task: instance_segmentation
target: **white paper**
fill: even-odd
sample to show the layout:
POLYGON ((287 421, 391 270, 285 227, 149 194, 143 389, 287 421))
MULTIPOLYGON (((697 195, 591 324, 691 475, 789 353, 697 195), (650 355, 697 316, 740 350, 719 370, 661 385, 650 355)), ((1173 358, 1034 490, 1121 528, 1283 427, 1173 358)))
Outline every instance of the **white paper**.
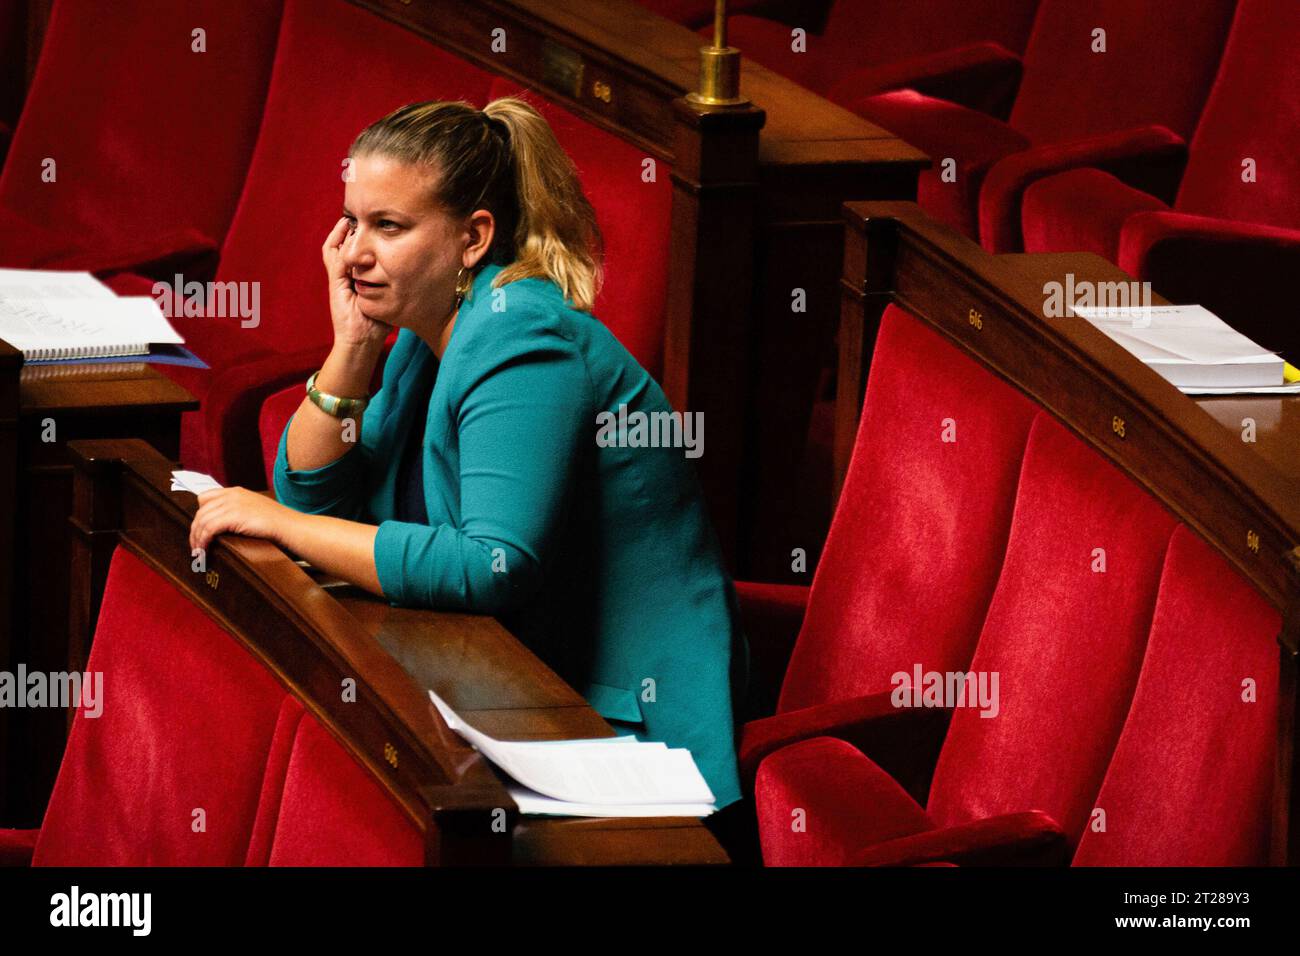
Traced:
POLYGON ((429 696, 448 725, 517 782, 541 795, 556 800, 606 809, 598 815, 616 815, 619 807, 672 804, 714 804, 714 797, 688 750, 633 739, 623 742, 616 738, 557 741, 499 741, 471 727, 430 689, 429 696))
POLYGON ((76 298, 109 299, 117 298, 116 294, 88 272, 41 270, 0 269, 0 299, 17 298, 76 298))
POLYGON ((223 487, 219 482, 209 475, 193 471, 179 470, 173 470, 172 475, 171 490, 175 491, 179 490, 192 492, 196 495, 206 491, 223 487))
POLYGON ((1300 395, 1300 381, 1273 386, 1225 387, 1193 386, 1183 386, 1179 388, 1184 394, 1195 395, 1272 395, 1276 396, 1295 395, 1300 395))
POLYGON ((1263 387, 1270 390, 1283 385, 1283 361, 1281 357, 1261 347, 1200 305, 1114 308, 1075 308, 1075 312, 1092 323, 1158 373, 1177 386, 1206 394, 1230 394, 1263 387))
POLYGON ((586 804, 557 800, 544 796, 518 784, 509 784, 506 789, 523 814, 530 815, 596 817, 703 817, 711 815, 717 809, 711 804, 652 804, 611 806, 586 804))
POLYGON ((78 298, 32 298, 0 297, 0 337, 21 351, 63 350, 86 355, 139 354, 147 351, 150 343, 182 344, 185 340, 169 323, 155 300, 146 296, 99 299, 86 296, 78 298))

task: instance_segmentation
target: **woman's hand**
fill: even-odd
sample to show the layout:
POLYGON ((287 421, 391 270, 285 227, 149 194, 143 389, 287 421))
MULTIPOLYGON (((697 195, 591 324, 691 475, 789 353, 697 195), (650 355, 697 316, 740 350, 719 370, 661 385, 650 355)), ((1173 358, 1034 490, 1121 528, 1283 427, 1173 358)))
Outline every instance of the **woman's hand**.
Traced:
POLYGON ((207 549, 215 536, 221 533, 230 532, 267 539, 283 544, 286 528, 297 512, 262 494, 240 487, 208 490, 198 495, 199 508, 192 522, 189 539, 191 549, 207 549))
POLYGON ((382 344, 392 330, 391 326, 367 317, 360 311, 351 276, 342 248, 349 235, 350 223, 346 217, 341 217, 326 239, 322 252, 329 283, 330 308, 335 340, 335 344, 349 348, 360 347, 373 350, 382 344))

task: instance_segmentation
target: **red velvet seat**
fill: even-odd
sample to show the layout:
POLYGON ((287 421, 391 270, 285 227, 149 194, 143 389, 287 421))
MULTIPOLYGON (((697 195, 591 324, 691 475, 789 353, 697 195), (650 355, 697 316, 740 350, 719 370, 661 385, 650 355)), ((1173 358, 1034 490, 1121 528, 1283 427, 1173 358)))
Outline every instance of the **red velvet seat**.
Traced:
POLYGON ((244 328, 239 317, 180 318, 175 322, 212 370, 159 366, 198 397, 204 406, 182 420, 181 458, 186 467, 213 473, 223 483, 257 485, 262 471, 255 435, 257 413, 266 395, 307 375, 326 353, 332 334, 319 248, 342 206, 342 164, 352 140, 369 122, 406 103, 433 98, 485 100, 491 76, 376 15, 340 0, 288 0, 285 9, 262 126, 239 204, 222 250, 216 281, 259 284, 260 314, 257 326, 244 328), (362 72, 338 68, 355 61, 359 51, 374 51, 362 72))
POLYGON ((853 726, 887 708, 891 674, 920 663, 928 670, 956 670, 968 665, 997 579, 1000 551, 1008 532, 1019 465, 1034 409, 1029 401, 921 323, 891 305, 882 317, 852 461, 811 589, 737 583, 755 665, 754 684, 782 681, 775 714, 748 722, 739 748, 743 779, 750 782, 760 759, 784 743, 829 732, 853 737, 853 726), (790 634, 799 634, 790 655, 790 634))
POLYGON ((54 5, 40 58, 0 179, 0 266, 110 271, 153 267, 159 272, 204 260, 207 268, 230 223, 257 136, 281 14, 281 0, 253 0, 238 4, 213 0, 177 5, 131 0, 111 5, 87 0, 59 0, 54 5), (191 30, 204 28, 206 52, 194 52, 191 30), (47 159, 55 160, 55 182, 42 181, 47 159))
MULTIPOLYGON (((521 88, 459 59, 398 26, 340 0, 317 3, 288 0, 263 125, 239 207, 223 249, 216 281, 260 283, 260 325, 243 329, 237 318, 194 318, 177 322, 211 371, 168 366, 162 370, 198 396, 205 406, 183 420, 181 458, 187 467, 210 472, 227 484, 259 485, 264 472, 256 435, 261 404, 272 393, 304 381, 324 358, 332 338, 319 246, 342 200, 341 163, 352 140, 363 127, 401 104, 428 99, 465 99, 480 105, 492 97, 517 93, 521 88), (383 51, 361 76, 332 68, 355 57, 356 49, 383 51), (319 224, 319 236, 305 231, 285 240, 285 223, 319 224)), ((668 169, 659 164, 650 183, 643 180, 643 154, 636 148, 530 96, 552 120, 583 174, 608 244, 608 284, 598 303, 598 312, 646 367, 657 374, 661 363, 671 185, 668 169)))
POLYGON ((1166 559, 1148 647, 1130 712, 1095 805, 1105 812, 1104 829, 1090 821, 1074 859, 1075 865, 1212 866, 1262 865, 1267 864, 1275 745, 1278 736, 1279 614, 1205 542, 1180 525, 1174 534, 1166 559))
MULTIPOLYGON (((1006 555, 969 672, 999 684, 987 713, 974 705, 955 707, 924 808, 867 756, 825 738, 804 741, 767 756, 758 770, 755 791, 764 857, 770 864, 957 862, 1063 862, 1082 834, 1125 719, 1141 664, 1174 520, 1149 495, 1042 411, 1035 418, 1025 450, 1006 555), (791 824, 801 810, 805 829, 791 824)), ((970 565, 998 564, 998 542, 991 541, 984 557, 970 565)), ((917 552, 910 559, 919 570, 929 567, 929 553, 917 552)), ((948 597, 943 588, 931 592, 932 604, 948 597)))
MULTIPOLYGON (((1275 747, 1278 730, 1278 614, 1200 539, 1180 524, 1174 531, 1164 563, 1153 621, 1133 700, 1072 861, 1078 866, 1255 866, 1267 864, 1275 747)), ((895 864, 943 859, 985 863, 1024 862, 1051 846, 1052 820, 1039 811, 940 828, 872 761, 842 741, 822 737, 779 752, 763 767, 772 850, 768 863, 895 864), (794 835, 775 808, 797 805, 819 827, 794 835)))
POLYGON ((1282 286, 1300 265, 1300 160, 1295 145, 1300 136, 1300 7, 1289 0, 1242 0, 1215 83, 1190 147, 1186 170, 1172 208, 1099 169, 1077 168, 1037 181, 1026 190, 1020 223, 1027 251, 1095 251, 1136 277, 1152 282, 1155 291, 1175 301, 1202 303, 1265 345, 1287 352, 1294 362, 1300 354, 1300 334, 1275 318, 1290 297, 1282 286), (1254 163, 1253 182, 1243 166, 1248 159, 1254 163))
MULTIPOLYGON (((821 33, 812 33, 813 23, 798 24, 807 32, 805 53, 792 50, 792 26, 755 16, 743 15, 728 17, 728 43, 748 57, 838 102, 851 102, 876 91, 949 77, 954 96, 971 95, 970 86, 982 84, 979 67, 990 67, 1004 78, 1010 66, 1010 87, 994 82, 1000 94, 1012 94, 1019 71, 1015 55, 1023 50, 1039 0, 1003 0, 995 3, 966 0, 928 0, 923 4, 904 4, 886 0, 834 0, 821 33)), ((710 24, 699 31, 711 38, 710 24)))
MULTIPOLYGON (((671 201, 670 168, 656 161, 650 181, 644 174, 648 157, 636 147, 504 78, 492 78, 485 99, 522 95, 546 117, 559 141, 574 162, 597 217, 604 244, 604 281, 593 312, 656 379, 662 374, 670 231, 671 201)), ((260 472, 270 486, 270 474, 281 434, 303 397, 303 385, 296 381, 266 398, 259 409, 257 423, 262 461, 260 472)), ((241 482, 251 483, 253 479, 241 470, 241 482)), ((314 366, 300 371, 303 382, 314 366)))
POLYGON ((933 97, 903 90, 862 98, 850 104, 852 108, 929 153, 937 165, 920 176, 919 201, 931 214, 976 238, 992 251, 1014 251, 1018 242, 1020 199, 1026 184, 1086 157, 1094 164, 1104 164, 1143 188, 1173 190, 1184 154, 1184 139, 1190 136, 1207 96, 1224 43, 1235 0, 1213 0, 1199 5, 1193 17, 1179 0, 1101 0, 1089 5, 1066 0, 1042 0, 1025 53, 1023 76, 1008 123, 933 97), (1106 53, 1093 52, 1094 29, 1105 29, 1106 53), (944 181, 944 160, 955 160, 955 181, 944 181))
POLYGON ((267 669, 209 617, 130 551, 118 548, 112 560, 87 671, 103 673, 102 714, 91 718, 83 708, 75 717, 61 768, 38 836, 31 831, 0 831, 0 858, 11 864, 66 865, 420 864, 423 854, 421 834, 370 777, 304 710, 267 669))

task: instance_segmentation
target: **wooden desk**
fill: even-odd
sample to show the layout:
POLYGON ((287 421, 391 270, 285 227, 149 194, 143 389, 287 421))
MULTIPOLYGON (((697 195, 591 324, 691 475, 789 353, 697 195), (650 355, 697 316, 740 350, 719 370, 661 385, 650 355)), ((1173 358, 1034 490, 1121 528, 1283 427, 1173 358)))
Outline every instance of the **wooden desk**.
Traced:
POLYGON ((77 487, 74 538, 70 670, 84 667, 113 548, 127 547, 201 607, 274 674, 378 782, 424 834, 429 864, 495 863, 600 865, 723 864, 729 860, 707 829, 695 818, 617 819, 522 818, 495 771, 436 715, 426 693, 431 687, 481 730, 507 739, 553 739, 610 736, 615 732, 581 697, 491 617, 391 607, 387 601, 303 567, 269 541, 223 534, 209 547, 205 574, 191 571, 187 532, 198 504, 192 494, 169 491, 171 462, 140 441, 92 441, 76 443, 77 487), (356 681, 356 701, 343 703, 337 690, 345 677, 356 681), (508 829, 503 835, 491 827, 491 816, 507 807, 508 829))
MULTIPOLYGON (((199 407, 194 397, 145 362, 130 362, 24 366, 19 352, 0 340, 0 670, 12 671, 21 661, 30 672, 66 670, 70 552, 67 520, 72 511, 72 465, 66 453, 69 440, 136 436, 171 458, 178 456, 180 413, 199 407)), ((62 756, 67 723, 58 709, 0 711, 0 766, 5 767, 2 818, 10 826, 37 826, 62 756)))
MULTIPOLYGON (((583 699, 493 618, 395 607, 350 584, 326 589, 399 664, 419 687, 432 689, 477 729, 501 739, 568 739, 614 736, 614 731, 583 699)), ((516 828, 512 860, 518 864, 611 865, 721 864, 729 862, 721 847, 698 821, 688 818, 613 819, 569 819, 523 818, 516 828)))

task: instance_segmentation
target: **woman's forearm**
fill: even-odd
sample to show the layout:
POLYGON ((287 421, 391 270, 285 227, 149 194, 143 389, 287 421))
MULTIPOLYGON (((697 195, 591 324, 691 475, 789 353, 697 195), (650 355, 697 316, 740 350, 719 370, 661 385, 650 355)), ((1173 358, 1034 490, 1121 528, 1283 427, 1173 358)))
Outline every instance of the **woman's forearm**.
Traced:
MULTIPOLYGON (((341 419, 327 414, 305 397, 290 423, 286 443, 286 456, 290 470, 309 470, 322 467, 339 459, 361 440, 362 415, 341 419)), ((382 353, 382 341, 371 346, 334 347, 317 376, 316 385, 320 391, 344 397, 363 397, 367 395, 376 364, 382 353)))
POLYGON ((374 540, 378 530, 375 526, 328 516, 290 512, 285 515, 282 528, 276 536, 281 547, 308 561, 312 565, 377 595, 384 596, 378 578, 374 558, 374 540))

